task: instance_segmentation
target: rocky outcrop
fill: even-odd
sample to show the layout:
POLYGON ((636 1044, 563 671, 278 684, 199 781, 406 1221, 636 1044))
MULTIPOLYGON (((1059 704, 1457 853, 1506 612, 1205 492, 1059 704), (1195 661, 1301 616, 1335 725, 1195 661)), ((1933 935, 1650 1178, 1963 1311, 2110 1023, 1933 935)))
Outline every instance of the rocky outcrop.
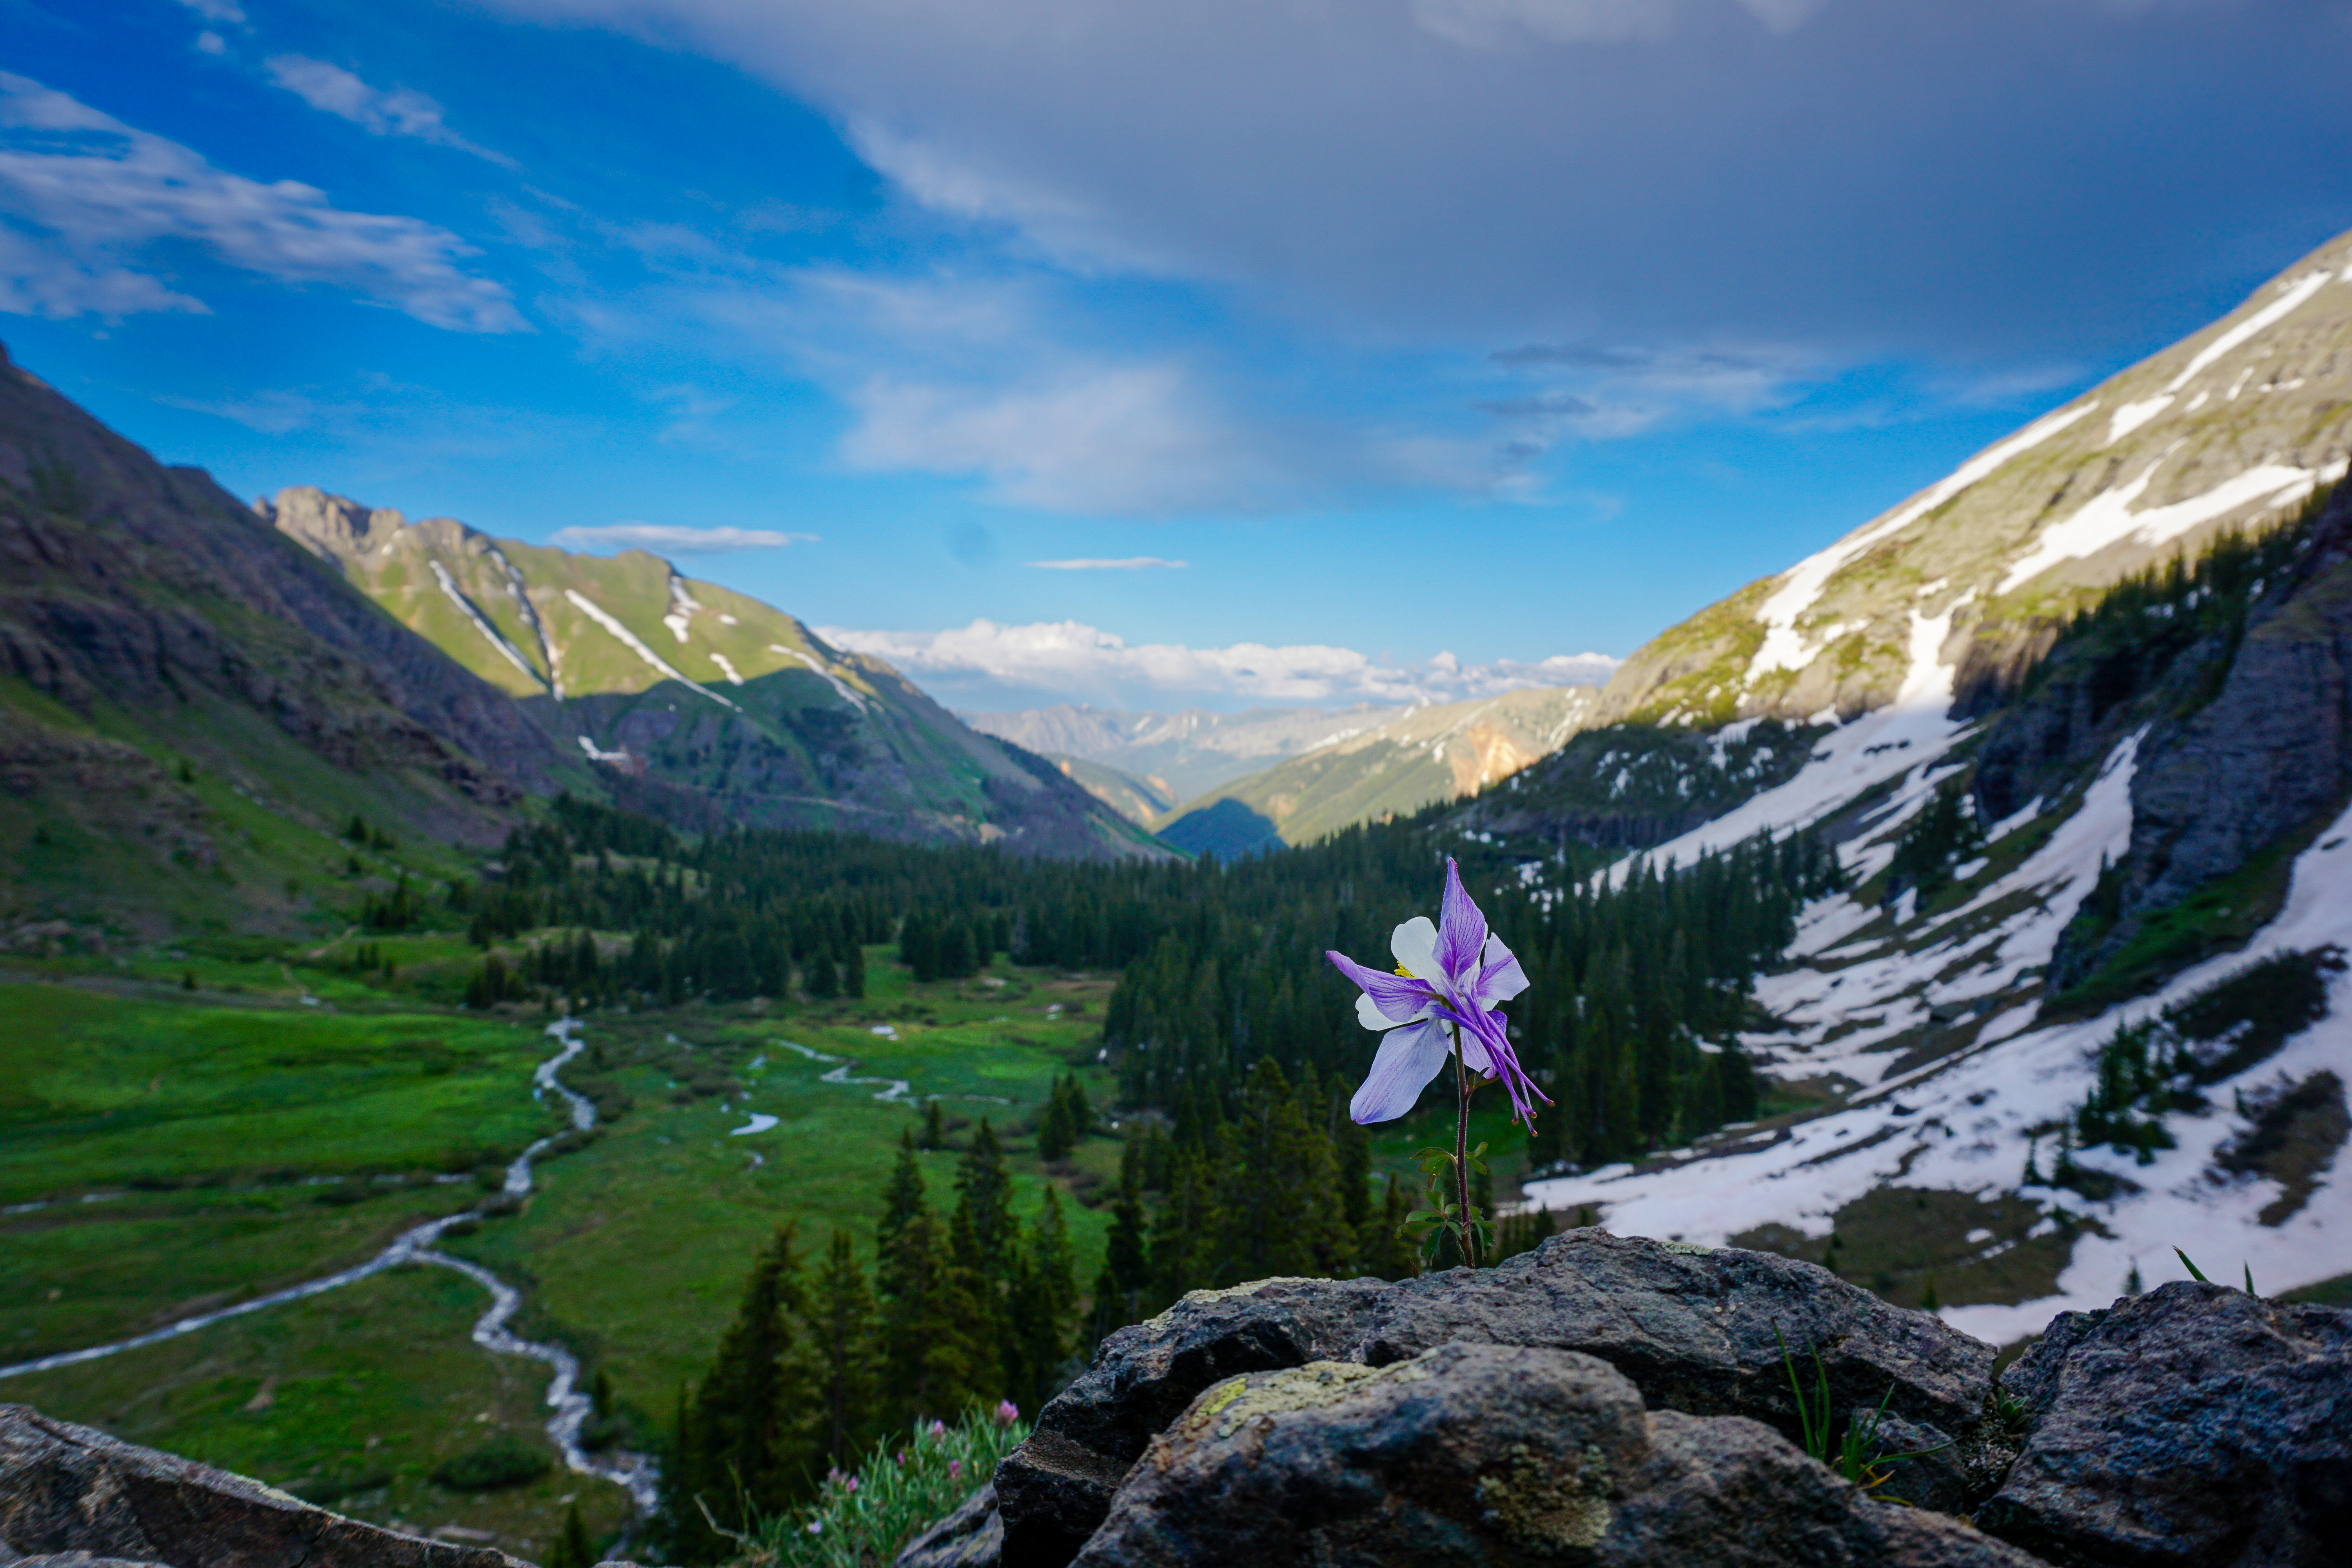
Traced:
POLYGON ((1996 1389, 1992 1348, 1795 1260, 1572 1231, 1497 1268, 1402 1281, 1276 1279, 1190 1296, 1160 1318, 1117 1332, 979 1493, 901 1554, 901 1568, 1258 1564, 1841 1564, 1847 1568, 2229 1568, 2336 1563, 2352 1531, 2352 1310, 2269 1302, 2220 1286, 2175 1284, 2096 1314, 2064 1314, 1996 1389), (1804 1453, 1784 1342, 1811 1385, 1815 1351, 1843 1430, 1887 1412, 1869 1453, 1937 1452, 1878 1467, 1861 1486, 1804 1453))
POLYGON ((1917 1479, 1921 1500, 1955 1500, 1964 1487, 1965 1448, 1980 1426, 1994 1352, 1929 1316, 1895 1308, 1818 1267, 1766 1254, 1624 1238, 1589 1229, 1570 1231, 1491 1270, 1457 1270, 1402 1282, 1279 1279, 1190 1297, 1159 1318, 1112 1335, 1087 1373, 1041 1412, 1034 1436, 1002 1464, 995 1478, 1009 1565, 1066 1563, 1108 1516, 1112 1498, 1144 1449, 1206 1389, 1235 1375, 1333 1362, 1380 1369, 1455 1342, 1538 1348, 1598 1356, 1631 1382, 1649 1405, 1696 1415, 1740 1415, 1795 1433, 1798 1413, 1780 1348, 1783 1342, 1808 1368, 1816 1351, 1839 1408, 1880 1402, 1928 1442, 1952 1446, 1917 1479))
POLYGON ((1634 1384, 1601 1360, 1572 1352, 1457 1342, 1380 1368, 1333 1361, 1227 1380, 1202 1394, 1135 1465, 1107 1518, 1076 1559, 1079 1568, 1185 1568, 1197 1563, 1423 1565, 1570 1562, 1641 1568, 1696 1563, 1864 1563, 2022 1568, 2035 1560, 1938 1515, 1875 1504, 1754 1420, 1648 1413, 1634 1384))
POLYGON ((2352 1311, 2267 1301, 2222 1286, 2179 1281, 2103 1311, 2063 1314, 2005 1378, 2005 1389, 2024 1401, 2033 1424, 2014 1466, 1977 1517, 1988 1528, 2069 1568, 2108 1564, 2302 1568, 2343 1563, 2352 1537, 2352 1311))
POLYGON ((163 1453, 116 1441, 95 1430, 50 1419, 24 1405, 0 1405, 0 1563, 14 1568, 70 1563, 96 1568, 117 1563, 154 1568, 530 1568, 504 1552, 415 1538, 346 1519, 257 1482, 163 1453))

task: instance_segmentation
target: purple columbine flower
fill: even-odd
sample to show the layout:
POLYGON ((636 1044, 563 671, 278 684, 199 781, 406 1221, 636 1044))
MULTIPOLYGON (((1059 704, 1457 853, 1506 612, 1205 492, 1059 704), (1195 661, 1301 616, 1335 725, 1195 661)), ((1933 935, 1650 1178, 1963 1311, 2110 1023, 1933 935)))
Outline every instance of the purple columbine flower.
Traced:
POLYGON ((1489 1079, 1500 1079, 1512 1102, 1514 1118, 1532 1125, 1536 1100, 1550 1103, 1519 1066, 1508 1039, 1507 1017, 1496 1006, 1524 991, 1529 984, 1519 963, 1499 938, 1489 932, 1485 918, 1462 886, 1455 862, 1450 857, 1438 923, 1419 916, 1395 928, 1391 947, 1398 967, 1391 973, 1371 970, 1334 951, 1326 954, 1334 965, 1362 989, 1357 1010, 1365 1027, 1385 1032, 1370 1073, 1349 1103, 1350 1116, 1360 1124, 1401 1118, 1412 1110, 1422 1089, 1444 1068, 1457 1027, 1465 1064, 1489 1079))

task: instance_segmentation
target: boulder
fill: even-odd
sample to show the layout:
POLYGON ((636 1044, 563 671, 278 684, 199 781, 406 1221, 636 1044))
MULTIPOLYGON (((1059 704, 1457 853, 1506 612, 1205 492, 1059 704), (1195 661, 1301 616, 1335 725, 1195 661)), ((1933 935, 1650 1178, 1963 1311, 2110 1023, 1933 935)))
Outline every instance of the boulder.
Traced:
POLYGON ((1113 1493, 1150 1441, 1208 1387, 1236 1375, 1330 1361, 1385 1368, 1446 1343, 1521 1346, 1597 1355, 1629 1380, 1648 1405, 1698 1415, 1744 1415, 1793 1435, 1797 1412, 1780 1348, 1783 1341, 1809 1376, 1818 1351, 1838 1408, 1886 1402, 1917 1447, 1951 1444, 1936 1462, 1921 1462, 1917 1500, 1950 1503, 1961 1489, 1966 1456, 1981 1424, 1994 1351, 1927 1315, 1893 1307, 1815 1265, 1760 1253, 1622 1237, 1580 1228, 1488 1270, 1457 1269, 1405 1281, 1276 1279, 1191 1295, 1158 1318, 1111 1335, 1087 1373, 1041 1411, 1033 1436, 1001 1462, 994 1479, 1010 1568, 1062 1568, 1107 1517, 1113 1493))
POLYGON ((1632 1568, 1818 1563, 1864 1568, 2030 1568, 2036 1561, 1951 1519, 1872 1500, 1757 1421, 1646 1412, 1635 1384, 1604 1362, 1582 1353, 1535 1347, 1450 1343, 1381 1367, 1336 1361, 1228 1379, 1204 1393, 1150 1446, 1117 1493, 1108 1517, 1076 1558, 1076 1568, 1182 1568, 1215 1563, 1354 1568, 1571 1563, 1632 1568))
POLYGON ((113 1562, 195 1568, 530 1568, 504 1552, 420 1539, 354 1521, 252 1480, 160 1452, 117 1441, 96 1430, 50 1419, 22 1405, 0 1405, 0 1564, 26 1568, 22 1559, 106 1568, 113 1562))
POLYGON ((895 1568, 992 1568, 1002 1560, 1002 1524, 992 1485, 984 1485, 954 1511, 916 1537, 894 1558, 895 1568))
POLYGON ((2263 1300, 2225 1286, 2181 1281, 2095 1312, 2061 1314, 2036 1346, 2004 1374, 2003 1389, 2023 1402, 2032 1422, 2018 1459, 1976 1518, 1988 1530, 2063 1565, 2302 1568, 2345 1563, 2352 1538, 2352 1310, 2263 1300))

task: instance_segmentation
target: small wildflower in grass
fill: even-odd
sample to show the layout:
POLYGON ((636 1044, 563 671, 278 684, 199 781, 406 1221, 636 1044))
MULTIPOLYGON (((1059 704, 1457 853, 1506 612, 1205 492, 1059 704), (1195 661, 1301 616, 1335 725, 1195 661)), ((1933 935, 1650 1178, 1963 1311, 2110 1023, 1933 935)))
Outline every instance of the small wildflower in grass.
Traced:
POLYGON ((832 1471, 814 1501, 799 1510, 758 1520, 738 1536, 734 1568, 886 1568, 908 1541, 962 1504, 973 1485, 992 1474, 1000 1458, 1027 1436, 1028 1427, 1017 1419, 1000 1420, 1010 1402, 991 1408, 976 1405, 954 1426, 937 1420, 919 1424, 909 1435, 879 1442, 856 1472, 832 1471))
POLYGON ((1020 1408, 1013 1403, 1008 1400, 999 1402, 994 1413, 994 1418, 998 1426, 1009 1426, 1020 1418, 1020 1408))

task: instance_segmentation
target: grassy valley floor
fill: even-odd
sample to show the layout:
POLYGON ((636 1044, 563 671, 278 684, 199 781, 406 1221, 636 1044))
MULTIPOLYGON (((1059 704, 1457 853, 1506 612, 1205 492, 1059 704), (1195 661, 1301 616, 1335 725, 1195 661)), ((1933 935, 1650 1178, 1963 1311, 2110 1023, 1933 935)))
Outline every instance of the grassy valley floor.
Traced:
MULTIPOLYGON (((302 953, 19 966, 0 1001, 0 1366, 124 1338, 365 1260, 411 1223, 479 1205, 514 1153, 563 1125, 530 1080, 552 1048, 538 1013, 483 1016, 441 1007, 448 938, 423 938, 393 989, 302 953), (204 990, 175 984, 192 967, 204 990)), ((880 947, 868 951, 869 995, 861 1001, 589 1016, 566 1082, 596 1097, 609 1117, 599 1136, 541 1158, 528 1204, 444 1245, 524 1289, 518 1332, 567 1345, 612 1380, 625 1425, 649 1436, 667 1425, 680 1385, 704 1371, 756 1250, 787 1222, 814 1252, 838 1225, 868 1258, 889 1161, 926 1096, 940 1096, 956 1145, 986 1116, 1005 1137, 1024 1221, 1051 1181, 1061 1188, 1084 1282, 1100 1262, 1115 1183, 1118 1142, 1098 1136, 1047 1171, 1029 1128, 1057 1075, 1076 1069, 1098 1105, 1112 1087, 1093 1061, 1108 979, 1000 967, 971 981, 915 985, 880 947), (908 1083, 887 1102, 887 1083, 824 1082, 824 1074, 908 1083)), ((429 1479, 436 1468, 505 1432, 543 1448, 545 1367, 482 1352, 467 1338, 488 1297, 452 1271, 412 1265, 98 1361, 0 1379, 0 1398, 267 1479, 373 1521, 483 1533, 526 1557, 544 1552, 572 1500, 600 1538, 620 1528, 627 1505, 618 1488, 561 1469, 502 1490, 457 1491, 429 1479)), ((922 1155, 934 1203, 952 1205, 953 1149, 922 1155)))

